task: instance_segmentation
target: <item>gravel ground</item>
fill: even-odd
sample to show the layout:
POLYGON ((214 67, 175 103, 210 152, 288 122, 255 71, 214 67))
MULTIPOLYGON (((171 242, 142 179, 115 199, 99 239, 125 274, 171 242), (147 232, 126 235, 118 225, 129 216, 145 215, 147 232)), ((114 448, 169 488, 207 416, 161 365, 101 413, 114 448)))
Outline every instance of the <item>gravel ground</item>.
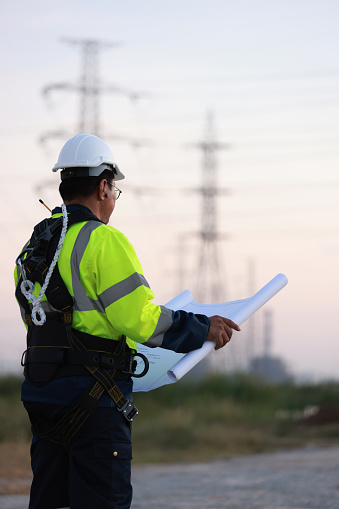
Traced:
MULTIPOLYGON (((227 460, 193 464, 138 466, 133 468, 134 499, 132 509, 268 509, 339 509, 339 446, 330 448, 312 448, 237 458, 227 460)), ((0 509, 27 509, 28 496, 0 496, 0 509)))

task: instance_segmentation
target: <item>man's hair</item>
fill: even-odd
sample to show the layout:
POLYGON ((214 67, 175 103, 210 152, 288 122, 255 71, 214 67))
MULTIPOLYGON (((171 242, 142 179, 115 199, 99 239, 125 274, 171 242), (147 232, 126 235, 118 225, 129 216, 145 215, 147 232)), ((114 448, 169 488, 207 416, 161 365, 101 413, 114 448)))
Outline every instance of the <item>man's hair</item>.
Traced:
POLYGON ((91 177, 75 177, 63 180, 59 186, 59 192, 63 200, 70 201, 75 199, 79 197, 89 197, 95 192, 98 185, 101 180, 104 179, 111 183, 114 177, 112 172, 108 170, 104 170, 99 176, 91 177))

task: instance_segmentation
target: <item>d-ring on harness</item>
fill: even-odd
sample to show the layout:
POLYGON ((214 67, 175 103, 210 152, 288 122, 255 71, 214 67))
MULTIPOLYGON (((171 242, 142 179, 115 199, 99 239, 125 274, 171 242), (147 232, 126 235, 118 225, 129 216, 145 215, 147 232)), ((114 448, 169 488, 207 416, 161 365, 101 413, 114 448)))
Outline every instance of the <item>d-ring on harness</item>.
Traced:
POLYGON ((149 370, 149 362, 146 356, 140 353, 131 353, 130 358, 130 362, 128 371, 121 371, 125 374, 133 376, 135 378, 140 378, 146 375, 149 370), (133 365, 136 361, 135 362, 135 357, 140 357, 144 363, 144 368, 142 372, 140 373, 135 373, 135 371, 133 371, 133 365))

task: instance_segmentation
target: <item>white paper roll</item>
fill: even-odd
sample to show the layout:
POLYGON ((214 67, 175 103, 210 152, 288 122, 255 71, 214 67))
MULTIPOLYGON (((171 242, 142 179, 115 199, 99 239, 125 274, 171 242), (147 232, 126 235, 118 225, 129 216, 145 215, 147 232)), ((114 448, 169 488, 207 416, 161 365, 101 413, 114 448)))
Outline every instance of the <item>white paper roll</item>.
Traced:
MULTIPOLYGON (((259 309, 283 288, 285 287, 288 282, 287 277, 283 274, 279 274, 268 283, 252 297, 241 302, 240 306, 233 311, 224 317, 232 319, 236 323, 240 325, 259 309)), ((179 380, 209 353, 214 349, 215 343, 206 341, 202 347, 187 354, 172 367, 167 373, 171 381, 175 382, 179 380)))
POLYGON ((166 303, 165 307, 174 310, 182 309, 193 300, 193 298, 192 293, 188 290, 184 290, 184 291, 168 302, 166 303))

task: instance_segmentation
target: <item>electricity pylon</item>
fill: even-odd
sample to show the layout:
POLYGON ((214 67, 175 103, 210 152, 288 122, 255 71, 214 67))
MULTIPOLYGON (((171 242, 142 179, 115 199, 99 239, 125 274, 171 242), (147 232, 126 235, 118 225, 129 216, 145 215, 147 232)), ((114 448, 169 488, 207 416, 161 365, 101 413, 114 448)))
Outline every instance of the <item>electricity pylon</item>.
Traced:
POLYGON ((198 301, 204 303, 216 303, 226 300, 226 286, 221 267, 218 241, 226 237, 225 235, 218 232, 217 223, 217 197, 228 192, 226 189, 222 189, 218 187, 217 176, 217 164, 216 151, 230 147, 226 144, 216 142, 213 112, 208 112, 204 140, 195 145, 202 150, 203 157, 202 164, 202 184, 198 191, 201 197, 201 227, 198 235, 200 240, 198 250, 198 260, 196 272, 195 297, 198 301))
MULTIPOLYGON (((210 304, 227 301, 227 291, 218 244, 220 240, 228 238, 218 231, 218 225, 217 200, 218 196, 228 194, 228 190, 218 186, 217 171, 217 151, 230 148, 228 144, 216 142, 216 137, 213 112, 208 112, 203 140, 193 145, 202 151, 202 179, 201 186, 195 190, 201 196, 201 221, 198 233, 199 240, 197 252, 197 263, 194 274, 193 295, 195 301, 210 304)), ((222 352, 212 352, 195 368, 195 374, 199 376, 212 371, 225 372, 229 362, 226 353, 222 352)))
MULTIPOLYGON (((54 91, 73 91, 79 94, 80 100, 79 116, 75 132, 71 133, 61 128, 52 132, 48 132, 41 136, 39 140, 42 144, 51 138, 59 138, 66 139, 77 133, 87 133, 102 136, 102 129, 100 119, 100 100, 103 93, 111 93, 122 94, 134 101, 146 95, 145 93, 141 93, 113 85, 103 85, 100 77, 99 66, 99 54, 101 50, 110 47, 119 46, 119 43, 102 41, 91 39, 73 39, 65 38, 61 41, 70 44, 80 46, 81 52, 81 73, 80 71, 78 82, 74 83, 66 82, 53 83, 45 86, 42 92, 43 96, 47 97, 54 91)), ((113 133, 105 133, 104 140, 111 139, 128 143, 134 148, 138 148, 145 145, 152 145, 150 141, 125 136, 113 133)), ((43 181, 35 188, 39 193, 43 188, 55 185, 54 181, 43 181)))
MULTIPOLYGON (((70 44, 80 46, 81 52, 81 71, 77 83, 63 82, 50 84, 44 87, 42 92, 45 97, 49 96, 52 92, 57 90, 64 91, 76 91, 80 96, 80 102, 79 115, 76 132, 84 132, 101 136, 100 109, 100 101, 102 93, 111 93, 122 94, 133 100, 139 99, 143 94, 121 87, 113 85, 104 85, 101 81, 99 69, 99 54, 102 49, 120 45, 118 43, 101 41, 93 39, 73 39, 65 38, 61 41, 70 44)), ((70 134, 60 129, 42 136, 39 141, 43 142, 52 137, 66 137, 70 134)), ((118 135, 109 134, 106 138, 108 137, 126 141, 136 146, 143 142, 118 135)))

